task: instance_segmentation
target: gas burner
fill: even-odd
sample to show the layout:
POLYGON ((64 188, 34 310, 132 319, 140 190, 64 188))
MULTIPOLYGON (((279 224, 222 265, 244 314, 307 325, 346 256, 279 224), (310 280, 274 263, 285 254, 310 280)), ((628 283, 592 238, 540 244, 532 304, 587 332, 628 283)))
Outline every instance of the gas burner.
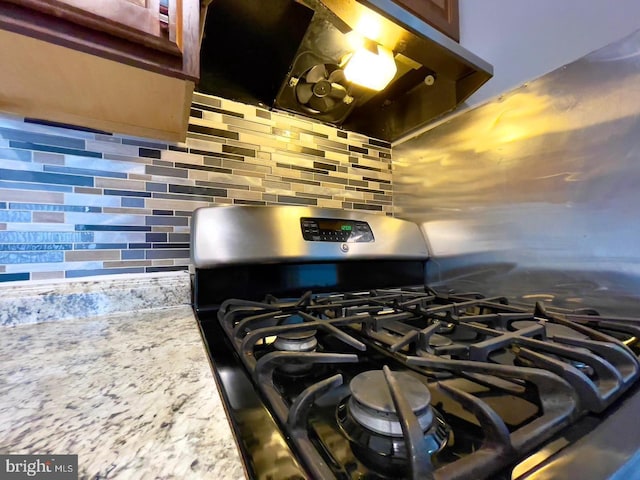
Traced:
POLYGON ((274 348, 281 351, 302 352, 310 352, 315 350, 318 343, 316 337, 316 330, 299 330, 295 331, 289 331, 278 335, 274 343, 274 348))
MULTIPOLYGON (((318 342, 315 336, 317 332, 316 330, 298 330, 294 331, 289 331, 279 334, 273 344, 275 349, 281 351, 302 353, 303 352, 312 352, 316 350, 318 342)), ((313 364, 285 364, 278 367, 279 371, 284 374, 295 375, 305 374, 313 368, 313 364)))
POLYGON ((431 335, 428 341, 429 346, 432 347, 443 347, 448 346, 453 344, 453 341, 449 338, 443 335, 437 334, 438 333, 431 335))
MULTIPOLYGON (((350 383, 351 395, 349 402, 349 411, 357 423, 379 434, 397 437, 402 435, 402 430, 391 395, 388 385, 381 370, 375 370, 362 373, 353 378, 350 383)), ((427 387, 414 377, 407 373, 402 372, 394 374, 404 395, 417 418, 423 431, 429 429, 433 422, 433 413, 430 406, 431 396, 427 387)))
MULTIPOLYGON (((354 452, 362 462, 370 468, 390 474, 406 471, 409 467, 406 442, 388 384, 382 370, 374 370, 361 373, 352 379, 350 383, 351 396, 341 402, 338 406, 336 414, 339 425, 351 443, 354 452)), ((422 430, 429 455, 433 454, 443 448, 447 442, 450 429, 437 411, 431 408, 431 396, 427 387, 411 374, 404 372, 394 372, 394 377, 402 394, 415 415, 422 430)))

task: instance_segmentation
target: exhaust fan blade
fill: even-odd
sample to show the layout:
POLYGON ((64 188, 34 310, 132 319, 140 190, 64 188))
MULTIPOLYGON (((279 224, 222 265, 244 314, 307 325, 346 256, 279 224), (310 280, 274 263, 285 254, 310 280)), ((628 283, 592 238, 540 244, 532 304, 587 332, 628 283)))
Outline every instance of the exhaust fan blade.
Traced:
POLYGON ((306 81, 310 83, 316 83, 321 80, 327 78, 327 72, 324 64, 319 64, 312 67, 308 72, 306 76, 306 81))
POLYGON ((347 95, 347 90, 341 85, 337 83, 333 83, 331 86, 331 89, 328 95, 332 98, 334 99, 341 100, 347 95))
POLYGON ((306 83, 299 83, 296 87, 296 96, 298 100, 301 104, 307 104, 313 95, 312 84, 306 83))
POLYGON ((328 97, 319 97, 313 96, 309 102, 309 106, 314 109, 321 113, 325 113, 331 110, 335 107, 336 103, 332 98, 328 97))
POLYGON ((334 83, 343 84, 347 82, 344 72, 342 69, 335 69, 329 76, 328 80, 332 83, 334 83))

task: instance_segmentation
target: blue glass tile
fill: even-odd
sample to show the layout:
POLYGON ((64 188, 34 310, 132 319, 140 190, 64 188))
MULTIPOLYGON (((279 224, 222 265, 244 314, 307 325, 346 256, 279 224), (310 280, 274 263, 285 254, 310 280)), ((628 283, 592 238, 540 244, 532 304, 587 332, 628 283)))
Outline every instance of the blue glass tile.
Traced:
POLYGON ((17 203, 12 202, 8 205, 10 209, 28 210, 45 211, 75 212, 88 213, 98 213, 102 211, 101 207, 70 205, 44 204, 17 203))
POLYGON ((190 240, 190 234, 188 233, 169 233, 169 241, 172 242, 184 242, 188 243, 190 240))
POLYGON ((151 175, 168 176, 183 178, 188 178, 188 173, 189 173, 187 169, 166 167, 162 167, 149 165, 145 165, 145 174, 151 175))
POLYGON ((160 249, 156 250, 146 250, 146 259, 168 259, 189 258, 190 254, 189 249, 173 250, 169 250, 160 249))
POLYGON ((146 236, 146 242, 166 242, 167 240, 167 233, 147 233, 146 236))
POLYGON ((8 139, 47 145, 77 149, 85 149, 85 141, 81 139, 30 132, 26 131, 16 130, 4 128, 0 128, 0 138, 8 139))
POLYGON ((121 205, 124 207, 144 208, 144 200, 143 198, 127 197, 123 197, 121 200, 121 205))
POLYGON ((144 259, 145 255, 145 254, 144 250, 124 250, 121 252, 121 256, 122 260, 135 260, 144 259))
POLYGON ((98 275, 121 274, 140 273, 144 273, 144 268, 140 267, 133 267, 129 268, 103 269, 79 270, 69 270, 65 272, 65 278, 76 278, 80 277, 98 275))
POLYGON ((155 149, 144 148, 140 147, 142 148, 139 148, 139 156, 142 157, 160 159, 161 157, 161 153, 160 151, 155 149))
POLYGON ((146 267, 145 271, 147 272, 145 273, 163 272, 170 271, 177 271, 188 270, 188 266, 168 266, 164 267, 146 267))
POLYGON ((119 198, 114 196, 108 196, 96 194, 72 193, 67 193, 65 196, 65 202, 71 205, 82 205, 98 207, 119 207, 121 206, 119 198))
POLYGON ((44 165, 44 171, 62 173, 63 173, 92 176, 97 177, 108 177, 126 179, 127 175, 126 173, 114 172, 101 170, 87 169, 82 168, 68 167, 49 165, 44 165))
POLYGON ((0 209, 6 209, 7 207, 7 206, 6 202, 0 202, 0 209))
POLYGON ((4 210, 0 210, 0 222, 31 222, 31 213, 26 211, 18 211, 4 210))
POLYGON ((53 244, 49 243, 34 243, 30 244, 26 243, 19 243, 15 244, 7 243, 2 243, 0 246, 0 251, 21 251, 44 250, 72 250, 72 244, 68 243, 57 243, 53 244))
POLYGON ((73 192, 73 187, 64 186, 60 185, 56 185, 37 183, 11 182, 0 181, 0 188, 27 190, 51 191, 62 192, 73 192))
POLYGON ((0 159, 30 162, 32 159, 32 152, 24 150, 20 150, 8 148, 0 148, 0 159))
POLYGON ((63 243, 86 242, 92 242, 94 233, 90 232, 72 232, 26 231, 22 232, 18 231, 0 231, 0 243, 23 243, 27 244, 50 243, 63 243))
POLYGON ((96 225, 78 224, 74 226, 76 231, 142 231, 144 232, 151 231, 151 226, 144 226, 116 225, 96 225))
POLYGON ((144 241, 145 232, 132 232, 120 231, 116 232, 110 231, 97 231, 93 233, 95 237, 94 242, 99 243, 119 243, 142 242, 144 241))
POLYGON ((9 143, 10 147, 18 148, 41 151, 65 154, 81 156, 87 157, 102 158, 102 153, 97 152, 52 146, 38 144, 30 142, 26 142, 10 141, 9 143))
POLYGON ((117 190, 105 189, 103 193, 105 194, 103 195, 123 196, 144 197, 146 198, 151 197, 151 194, 147 192, 141 192, 121 190, 117 190))
MULTIPOLYGON (((188 132, 205 134, 206 135, 216 136, 225 138, 229 138, 235 140, 239 140, 239 135, 237 132, 233 132, 226 130, 215 128, 208 127, 199 125, 189 124, 188 127, 188 132)), ((209 108, 202 106, 198 106, 199 109, 203 109, 209 110, 209 108)))
POLYGON ((87 186, 91 187, 94 186, 94 180, 90 177, 51 173, 38 172, 23 170, 18 170, 0 169, 0 178, 5 180, 57 184, 66 185, 87 186))
POLYGON ((188 194, 190 195, 184 194, 177 194, 153 193, 153 197, 163 199, 178 200, 197 201, 212 202, 212 196, 204 196, 196 195, 188 194))
POLYGON ((167 186, 168 185, 159 183, 151 182, 147 182, 146 185, 146 190, 150 192, 167 192, 167 186))
POLYGON ((101 142, 107 142, 111 144, 120 144, 122 143, 122 139, 118 137, 112 136, 114 135, 107 135, 97 134, 93 136, 92 140, 94 139, 101 142))
POLYGON ((198 187, 194 186, 184 185, 169 184, 169 192, 174 193, 179 193, 199 195, 217 196, 226 197, 227 195, 227 190, 219 188, 203 187, 198 187))
POLYGON ((9 274, 0 274, 0 282, 21 281, 25 280, 29 280, 30 275, 28 274, 30 273, 11 273, 9 274))
POLYGON ((156 209, 152 210, 152 212, 153 215, 167 215, 169 216, 174 215, 174 211, 172 210, 157 210, 156 209))
POLYGON ((245 200, 239 199, 234 199, 233 201, 234 205, 247 205, 262 206, 266 205, 266 202, 264 201, 245 200))
POLYGON ((130 139, 123 138, 121 143, 128 145, 132 145, 145 147, 159 149, 167 149, 167 145, 165 144, 146 141, 130 139))
POLYGON ((188 226, 188 218, 184 217, 156 216, 158 217, 147 216, 145 220, 145 225, 163 225, 184 226, 188 226))
POLYGON ((188 152, 188 149, 184 147, 180 147, 175 145, 169 145, 169 150, 184 152, 188 152))
POLYGON ((129 243, 129 249, 150 249, 151 247, 151 243, 129 243))
POLYGON ((119 250, 128 248, 126 243, 78 243, 74 245, 74 250, 91 250, 110 249, 119 250))
POLYGON ((43 251, 41 252, 37 252, 5 253, 0 253, 0 263, 5 265, 12 264, 37 263, 45 263, 64 262, 64 253, 61 251, 43 251))
POLYGON ((190 248, 190 243, 185 243, 174 242, 170 243, 155 243, 153 246, 154 249, 159 248, 182 249, 186 249, 190 248))
POLYGON ((65 157, 65 167, 82 168, 90 167, 95 170, 132 174, 143 174, 145 165, 136 162, 137 158, 120 155, 110 155, 118 158, 91 159, 69 155, 65 157))

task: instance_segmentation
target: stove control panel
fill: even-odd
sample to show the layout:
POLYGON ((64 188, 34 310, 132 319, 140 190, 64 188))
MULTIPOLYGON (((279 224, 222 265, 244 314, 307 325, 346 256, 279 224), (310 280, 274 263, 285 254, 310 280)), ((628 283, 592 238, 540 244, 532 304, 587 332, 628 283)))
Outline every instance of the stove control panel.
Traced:
POLYGON ((302 217, 300 221, 303 238, 308 241, 343 242, 374 242, 374 238, 372 230, 367 222, 341 219, 314 218, 302 217))

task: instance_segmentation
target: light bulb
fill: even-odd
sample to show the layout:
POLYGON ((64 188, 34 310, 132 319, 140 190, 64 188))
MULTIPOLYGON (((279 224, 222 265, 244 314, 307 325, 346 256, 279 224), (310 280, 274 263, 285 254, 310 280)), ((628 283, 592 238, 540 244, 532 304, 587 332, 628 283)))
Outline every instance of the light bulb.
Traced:
POLYGON ((380 45, 375 44, 371 49, 362 46, 356 50, 348 61, 344 71, 346 77, 349 81, 364 87, 374 90, 379 91, 385 88, 395 76, 397 69, 393 55, 391 51, 380 45))

